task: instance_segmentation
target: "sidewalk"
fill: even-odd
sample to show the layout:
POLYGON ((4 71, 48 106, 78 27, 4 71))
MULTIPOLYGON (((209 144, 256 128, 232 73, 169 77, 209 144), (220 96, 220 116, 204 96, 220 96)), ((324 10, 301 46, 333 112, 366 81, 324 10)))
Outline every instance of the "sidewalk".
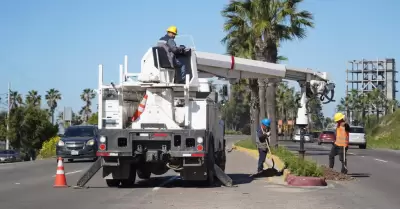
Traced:
POLYGON ((227 155, 227 167, 226 171, 231 177, 237 185, 237 187, 231 188, 224 187, 208 188, 200 188, 187 185, 180 180, 177 180, 169 184, 167 188, 162 187, 156 192, 140 200, 135 200, 128 197, 124 197, 120 199, 122 205, 131 205, 131 208, 149 209, 160 208, 175 208, 211 209, 215 208, 224 209, 262 209, 266 208, 283 209, 289 208, 300 209, 314 209, 342 208, 355 209, 360 208, 364 209, 373 208, 390 209, 381 204, 377 203, 374 205, 362 196, 348 189, 346 185, 334 184, 326 188, 292 188, 270 183, 264 178, 253 180, 248 175, 256 171, 257 161, 252 157, 238 151, 233 151, 227 155))

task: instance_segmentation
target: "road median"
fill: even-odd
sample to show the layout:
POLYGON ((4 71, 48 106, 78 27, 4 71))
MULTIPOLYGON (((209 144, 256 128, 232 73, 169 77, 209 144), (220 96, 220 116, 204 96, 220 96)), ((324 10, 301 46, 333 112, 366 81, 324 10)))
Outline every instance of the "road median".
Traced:
MULTIPOLYGON (((286 148, 280 146, 277 148, 272 148, 272 155, 268 153, 266 162, 264 164, 265 167, 276 170, 276 176, 272 177, 268 176, 270 181, 274 179, 270 178, 280 178, 275 182, 285 182, 286 185, 295 186, 327 186, 326 180, 348 180, 351 178, 346 175, 337 172, 331 169, 319 165, 315 162, 311 160, 307 159, 300 159, 297 155, 286 148)), ((232 148, 242 152, 244 152, 256 159, 258 159, 258 151, 254 143, 251 140, 247 139, 246 140, 242 140, 235 143, 232 148)))

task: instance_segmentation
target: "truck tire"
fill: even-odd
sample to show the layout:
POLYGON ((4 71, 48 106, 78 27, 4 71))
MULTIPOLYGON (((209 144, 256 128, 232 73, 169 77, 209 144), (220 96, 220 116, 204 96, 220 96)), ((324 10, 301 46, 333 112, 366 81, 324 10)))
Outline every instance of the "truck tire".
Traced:
POLYGON ((120 183, 120 180, 116 179, 106 179, 106 183, 108 187, 118 187, 120 183))
POLYGON ((221 151, 221 157, 219 166, 221 169, 221 170, 225 172, 226 164, 226 154, 225 150, 223 151, 221 151))
POLYGON ((213 140, 210 140, 210 145, 212 146, 208 146, 209 148, 208 147, 207 162, 207 178, 206 182, 205 182, 207 186, 211 187, 215 185, 215 174, 214 167, 215 161, 214 144, 213 140))
POLYGON ((131 165, 129 173, 128 179, 122 179, 121 182, 121 186, 124 187, 131 187, 135 184, 136 176, 136 167, 133 165, 131 165))
POLYGON ((137 171, 136 171, 139 178, 142 179, 149 179, 151 175, 151 171, 149 169, 143 168, 139 168, 141 169, 137 169, 137 171))

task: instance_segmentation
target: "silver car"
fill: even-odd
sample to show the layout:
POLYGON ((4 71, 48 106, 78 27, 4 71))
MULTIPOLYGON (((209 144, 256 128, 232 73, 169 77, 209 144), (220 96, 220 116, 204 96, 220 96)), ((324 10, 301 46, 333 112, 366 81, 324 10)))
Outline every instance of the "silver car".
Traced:
POLYGON ((21 161, 21 157, 19 152, 15 150, 3 150, 1 151, 0 152, 0 163, 13 162, 17 162, 21 161))

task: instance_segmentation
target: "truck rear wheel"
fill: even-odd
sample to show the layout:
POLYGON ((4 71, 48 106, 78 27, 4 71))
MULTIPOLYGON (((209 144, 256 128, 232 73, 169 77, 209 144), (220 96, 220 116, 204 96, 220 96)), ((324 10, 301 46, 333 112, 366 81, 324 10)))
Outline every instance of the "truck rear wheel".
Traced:
POLYGON ((136 176, 136 167, 133 165, 131 165, 129 173, 128 179, 122 179, 121 182, 121 186, 124 187, 131 187, 135 184, 136 176))
POLYGON ((151 171, 149 169, 145 168, 139 168, 141 169, 137 169, 137 171, 136 171, 139 178, 142 179, 149 179, 151 175, 151 171))
POLYGON ((106 179, 106 183, 108 187, 118 187, 120 183, 120 180, 116 179, 106 179))

